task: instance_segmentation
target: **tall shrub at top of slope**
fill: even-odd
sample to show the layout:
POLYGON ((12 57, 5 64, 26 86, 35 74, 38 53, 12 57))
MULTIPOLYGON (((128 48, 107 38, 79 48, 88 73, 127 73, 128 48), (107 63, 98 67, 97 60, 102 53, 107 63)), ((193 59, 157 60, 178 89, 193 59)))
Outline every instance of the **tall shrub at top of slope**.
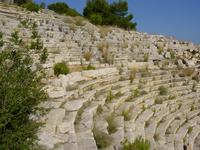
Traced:
POLYGON ((128 5, 127 1, 122 0, 116 1, 112 2, 114 3, 109 4, 107 0, 88 0, 83 12, 84 17, 88 18, 91 22, 95 24, 108 25, 116 26, 129 30, 136 30, 136 23, 132 22, 133 16, 133 15, 128 13, 128 5))
POLYGON ((49 9, 59 14, 64 14, 70 16, 80 16, 80 15, 76 10, 69 7, 66 3, 62 2, 55 2, 57 3, 53 3, 48 5, 48 9, 49 9))

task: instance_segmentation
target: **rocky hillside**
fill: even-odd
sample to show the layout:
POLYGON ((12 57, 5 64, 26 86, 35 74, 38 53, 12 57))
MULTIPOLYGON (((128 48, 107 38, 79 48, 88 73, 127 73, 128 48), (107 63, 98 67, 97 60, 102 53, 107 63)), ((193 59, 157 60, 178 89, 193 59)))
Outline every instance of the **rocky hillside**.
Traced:
MULTIPOLYGON (((131 141, 140 136, 150 141, 151 149, 166 150, 182 150, 184 145, 189 144, 190 148, 195 150, 199 150, 200 126, 200 86, 199 81, 200 47, 189 42, 184 41, 180 41, 160 35, 150 35, 133 31, 125 31, 121 29, 113 27, 98 27, 93 25, 86 20, 80 17, 73 17, 61 16, 47 10, 38 13, 28 12, 16 6, 10 6, 0 3, 0 30, 4 35, 4 42, 8 39, 15 30, 19 32, 20 36, 25 43, 31 44, 31 40, 33 33, 32 25, 34 25, 40 37, 48 51, 48 60, 43 66, 47 74, 45 81, 49 99, 43 106, 51 109, 45 117, 40 119, 46 123, 44 127, 38 132, 39 142, 45 149, 52 150, 85 150, 108 149, 106 150, 122 149, 122 141, 126 139, 131 141), (53 67, 58 62, 63 62, 69 65, 71 73, 67 75, 54 76, 53 67), (96 70, 83 70, 83 68, 89 64, 96 67, 96 70)), ((32 56, 37 58, 37 54, 32 56)))

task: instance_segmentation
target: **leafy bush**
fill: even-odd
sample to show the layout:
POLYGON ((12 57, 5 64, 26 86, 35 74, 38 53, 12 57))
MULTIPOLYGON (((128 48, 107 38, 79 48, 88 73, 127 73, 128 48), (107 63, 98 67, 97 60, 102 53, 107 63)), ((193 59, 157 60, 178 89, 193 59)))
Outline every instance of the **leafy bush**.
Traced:
POLYGON ((69 7, 66 3, 62 2, 56 2, 58 3, 53 3, 49 5, 48 4, 48 9, 49 9, 59 14, 63 14, 67 12, 69 7))
POLYGON ((11 42, 9 46, 5 48, 5 51, 0 52, 0 150, 28 150, 39 149, 36 143, 37 137, 36 133, 41 125, 41 123, 37 122, 30 118, 30 116, 34 115, 41 115, 41 108, 37 105, 45 100, 46 100, 46 95, 43 90, 43 86, 40 81, 42 76, 39 69, 32 70, 32 59, 30 56, 30 50, 20 46, 20 44, 17 49, 11 42))
POLYGON ((137 137, 133 143, 132 143, 127 140, 126 140, 122 143, 123 145, 123 150, 150 150, 150 142, 148 140, 141 138, 143 137, 138 137, 138 139, 137 137))
POLYGON ((12 33, 11 36, 11 40, 10 41, 17 45, 20 45, 22 42, 22 40, 19 36, 19 35, 18 31, 16 31, 12 33))
POLYGON ((38 32, 34 29, 32 32, 32 34, 31 38, 34 39, 39 38, 39 36, 38 32))
POLYGON ((98 14, 93 14, 90 16, 90 20, 93 24, 100 25, 102 24, 102 16, 98 14))
POLYGON ((162 95, 166 95, 168 92, 167 88, 163 86, 161 86, 157 89, 159 90, 159 94, 162 95))
POLYGON ((57 77, 58 76, 61 74, 65 74, 65 75, 69 73, 70 71, 69 67, 67 67, 69 66, 64 63, 58 63, 54 65, 54 73, 57 77))
POLYGON ((69 8, 69 7, 66 3, 62 2, 55 2, 57 3, 53 3, 49 5, 48 4, 48 9, 49 9, 59 14, 63 14, 71 16, 80 16, 80 14, 74 9, 69 8))
POLYGON ((48 57, 48 52, 46 48, 45 47, 42 51, 41 55, 40 56, 40 61, 41 63, 45 63, 48 57))
POLYGON ((140 95, 140 91, 137 89, 136 88, 133 92, 133 96, 135 97, 139 97, 140 95))
POLYGON ((43 47, 43 43, 38 37, 37 39, 31 42, 30 49, 41 50, 43 47))
POLYGON ((90 64, 86 67, 83 67, 83 70, 95 70, 96 68, 90 64))
POLYGON ((93 23, 96 24, 108 25, 117 26, 126 29, 131 29, 135 30, 136 28, 136 23, 131 22, 132 18, 133 20, 133 16, 132 14, 128 14, 128 5, 127 1, 117 1, 119 2, 114 1, 113 3, 109 4, 107 0, 88 0, 85 8, 84 9, 83 15, 87 18, 93 23))
POLYGON ((37 12, 41 9, 40 6, 35 3, 30 2, 30 3, 23 4, 22 7, 26 8, 28 11, 37 12))
POLYGON ((80 16, 80 15, 75 9, 69 8, 67 12, 66 13, 67 16, 74 16, 72 17, 76 16, 80 16))

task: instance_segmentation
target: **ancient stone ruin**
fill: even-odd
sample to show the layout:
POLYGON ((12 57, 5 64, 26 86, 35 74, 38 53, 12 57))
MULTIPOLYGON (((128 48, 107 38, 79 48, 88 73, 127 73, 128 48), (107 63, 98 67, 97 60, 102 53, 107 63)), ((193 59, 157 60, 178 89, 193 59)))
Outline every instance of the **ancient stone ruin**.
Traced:
MULTIPOLYGON (((200 46, 194 44, 186 41, 181 41, 160 35, 151 35, 134 31, 126 31, 118 28, 110 27, 98 27, 93 25, 81 17, 74 17, 61 16, 47 10, 43 10, 38 13, 28 12, 21 8, 14 6, 6 6, 0 2, 0 31, 4 33, 6 38, 10 38, 12 29, 20 30, 20 35, 26 42, 30 42, 31 34, 31 29, 26 27, 28 24, 37 23, 37 30, 49 54, 48 60, 43 66, 48 76, 44 80, 49 98, 48 101, 41 105, 47 108, 51 108, 47 115, 39 119, 46 123, 44 127, 38 132, 39 144, 47 150, 97 150, 100 146, 107 150, 120 150, 122 146, 121 142, 125 139, 132 141, 137 137, 141 136, 150 141, 151 149, 164 150, 182 150, 184 145, 188 144, 192 150, 199 150, 200 126, 200 89, 199 78, 200 56, 200 46), (56 77, 53 72, 53 65, 60 62, 66 62, 71 68, 71 73, 67 75, 61 75, 56 77), (81 70, 82 66, 86 66, 89 64, 95 66, 96 70, 81 70), (101 145, 100 136, 109 141, 106 145, 101 145)), ((9 3, 12 1, 5 1, 9 3)))

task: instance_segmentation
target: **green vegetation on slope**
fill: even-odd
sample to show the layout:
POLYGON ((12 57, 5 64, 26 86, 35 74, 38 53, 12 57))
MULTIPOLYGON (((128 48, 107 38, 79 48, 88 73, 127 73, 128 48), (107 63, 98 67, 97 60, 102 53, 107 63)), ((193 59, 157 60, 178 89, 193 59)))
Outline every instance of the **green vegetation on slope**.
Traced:
POLYGON ((131 22, 132 18, 133 20, 133 15, 128 13, 128 5, 127 1, 118 0, 120 1, 116 2, 116 1, 110 4, 109 4, 107 0, 88 0, 85 8, 83 13, 84 17, 88 18, 92 23, 100 25, 108 25, 117 26, 126 29, 131 29, 136 30, 136 23, 131 22))
POLYGON ((139 137, 135 139, 133 143, 132 141, 132 143, 126 140, 123 142, 123 150, 150 150, 150 142, 148 140, 141 138, 143 137, 139 137))
POLYGON ((33 61, 31 57, 31 51, 28 46, 23 43, 18 34, 18 32, 14 32, 10 41, 6 46, 4 50, 0 52, 0 150, 27 150, 38 149, 37 141, 37 136, 36 134, 38 129, 41 125, 41 123, 35 121, 32 116, 39 116, 43 114, 44 110, 37 105, 45 100, 46 100, 46 95, 43 90, 43 86, 40 81, 43 75, 42 70, 38 68, 33 70, 33 61))
POLYGON ((64 14, 70 16, 80 16, 80 15, 76 10, 69 7, 66 3, 62 2, 55 2, 57 3, 53 3, 49 5, 48 4, 48 9, 49 9, 56 12, 56 13, 60 14, 64 14))

